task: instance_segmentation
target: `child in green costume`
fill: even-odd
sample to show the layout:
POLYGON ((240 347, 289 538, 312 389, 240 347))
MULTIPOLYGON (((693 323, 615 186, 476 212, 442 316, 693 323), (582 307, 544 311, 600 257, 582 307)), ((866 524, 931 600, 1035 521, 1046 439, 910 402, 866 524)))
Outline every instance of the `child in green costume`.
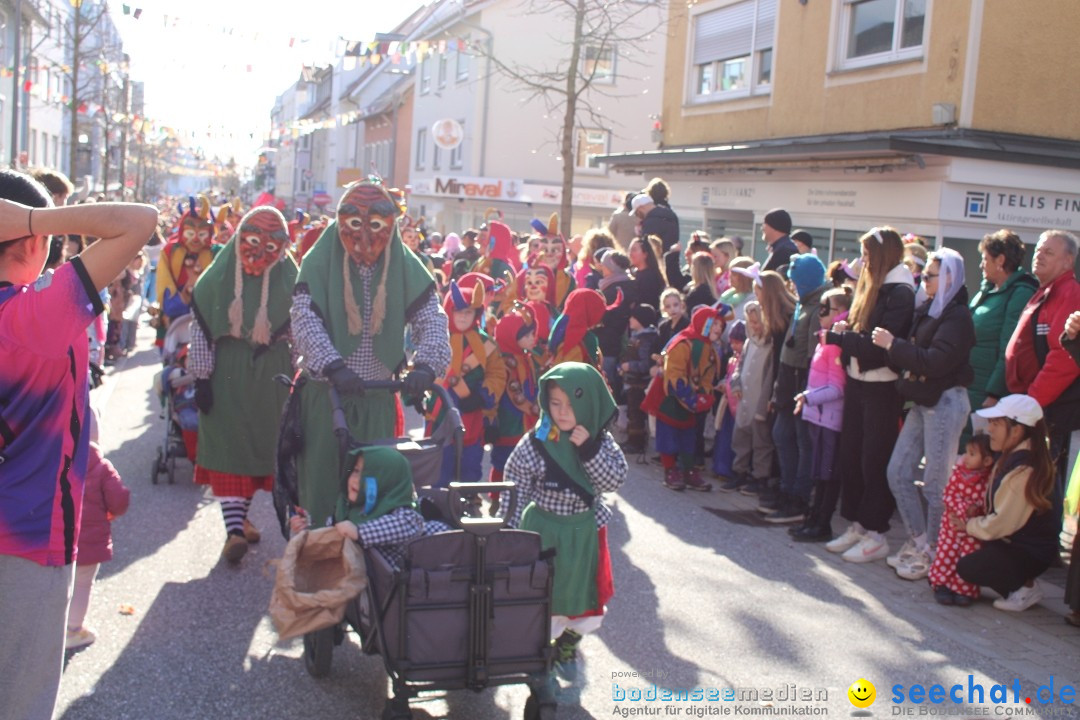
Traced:
POLYGON ((611 568, 605 529, 612 515, 601 494, 617 490, 627 478, 627 460, 607 428, 618 410, 602 375, 591 365, 570 361, 555 366, 539 379, 540 418, 534 429, 522 437, 505 464, 505 480, 516 483, 518 490, 518 512, 507 524, 540 533, 544 548, 556 548, 552 612, 552 635, 557 638, 556 670, 568 680, 575 680, 577 647, 583 634, 599 629, 607 600, 614 595, 611 568))
MULTIPOLYGON (((396 568, 401 566, 406 544, 424 534, 424 519, 416 508, 416 499, 411 468, 406 458, 393 448, 371 446, 353 449, 349 454, 345 466, 350 469, 345 482, 346 491, 338 499, 334 515, 334 527, 343 536, 357 542, 365 548, 377 547, 396 568)), ((308 527, 310 523, 308 513, 298 506, 297 513, 289 523, 294 534, 308 527)))

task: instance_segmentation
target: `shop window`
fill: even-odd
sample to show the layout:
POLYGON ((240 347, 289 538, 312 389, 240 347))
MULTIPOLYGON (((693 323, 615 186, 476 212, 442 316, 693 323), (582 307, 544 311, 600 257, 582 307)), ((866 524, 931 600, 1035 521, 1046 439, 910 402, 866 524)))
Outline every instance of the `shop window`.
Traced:
POLYGON ((923 52, 925 23, 928 0, 842 0, 841 20, 840 67, 845 68, 855 68, 889 62, 920 58, 923 52))
POLYGON ((693 21, 693 99, 699 101, 720 100, 769 93, 771 85, 775 32, 776 0, 745 0, 697 15, 693 21))

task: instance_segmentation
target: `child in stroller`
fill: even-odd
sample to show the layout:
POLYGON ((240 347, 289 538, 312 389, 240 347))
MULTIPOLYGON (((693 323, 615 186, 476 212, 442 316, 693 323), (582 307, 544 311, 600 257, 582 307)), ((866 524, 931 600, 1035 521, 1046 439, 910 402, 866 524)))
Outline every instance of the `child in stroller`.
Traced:
POLYGON ((170 421, 176 424, 180 429, 189 458, 194 460, 198 425, 198 410, 195 402, 194 377, 186 369, 188 348, 185 344, 178 350, 172 363, 166 366, 163 372, 163 389, 169 395, 170 421))

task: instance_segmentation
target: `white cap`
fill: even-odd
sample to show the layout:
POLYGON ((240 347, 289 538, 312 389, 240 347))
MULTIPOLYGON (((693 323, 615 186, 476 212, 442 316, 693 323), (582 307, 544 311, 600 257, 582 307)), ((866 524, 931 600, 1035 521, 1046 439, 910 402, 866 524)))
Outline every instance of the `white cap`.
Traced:
POLYGON ((1034 427, 1038 421, 1044 419, 1043 410, 1037 401, 1028 395, 1014 394, 1001 398, 995 406, 975 411, 977 415, 984 418, 1008 418, 1016 422, 1029 427, 1034 427))
POLYGON ((631 202, 631 209, 635 211, 644 205, 650 204, 654 204, 653 199, 648 194, 640 193, 634 197, 631 202))

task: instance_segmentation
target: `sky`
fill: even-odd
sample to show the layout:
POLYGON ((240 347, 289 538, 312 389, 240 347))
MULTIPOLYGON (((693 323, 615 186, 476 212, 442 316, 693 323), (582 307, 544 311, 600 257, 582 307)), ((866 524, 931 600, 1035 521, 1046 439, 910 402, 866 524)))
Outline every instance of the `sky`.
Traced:
POLYGON ((249 0, 188 0, 181 4, 152 0, 126 0, 110 4, 110 10, 129 57, 131 79, 145 83, 146 116, 160 125, 180 129, 184 143, 192 147, 202 147, 208 156, 235 157, 239 165, 252 165, 270 127, 269 116, 275 100, 298 79, 303 64, 327 65, 343 53, 344 40, 371 41, 377 32, 386 32, 425 2, 421 0, 302 0, 288 4, 249 0))

